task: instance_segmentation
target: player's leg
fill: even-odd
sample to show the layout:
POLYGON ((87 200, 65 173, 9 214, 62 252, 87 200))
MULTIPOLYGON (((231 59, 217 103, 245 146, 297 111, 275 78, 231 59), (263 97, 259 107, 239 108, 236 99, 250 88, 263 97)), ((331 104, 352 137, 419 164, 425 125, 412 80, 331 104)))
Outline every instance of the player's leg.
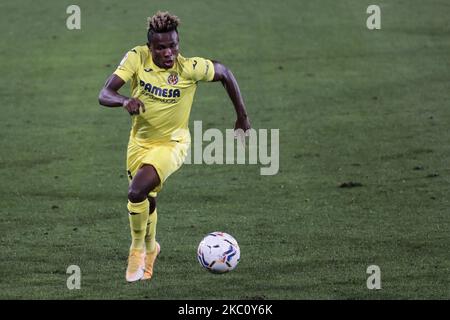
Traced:
POLYGON ((153 269, 154 263, 160 251, 160 246, 158 242, 156 242, 156 230, 157 220, 156 197, 156 193, 152 192, 148 197, 149 203, 150 203, 149 218, 147 222, 147 226, 145 238, 146 255, 145 260, 145 268, 144 275, 140 280, 147 280, 151 278, 153 274, 153 269))
POLYGON ((152 252, 155 250, 156 246, 156 231, 157 217, 156 200, 156 196, 149 195, 148 198, 150 204, 149 217, 147 223, 147 225, 145 237, 145 247, 147 252, 152 252))
POLYGON ((147 197, 150 191, 160 184, 160 179, 154 167, 146 164, 141 167, 133 178, 129 187, 128 194, 128 203, 127 207, 129 212, 129 217, 132 234, 132 243, 131 247, 134 249, 144 249, 145 234, 150 210, 150 204, 147 197))
POLYGON ((148 230, 146 238, 146 249, 147 251, 145 259, 145 272, 142 280, 147 280, 151 278, 153 274, 154 263, 160 251, 159 243, 155 239, 156 234, 157 218, 156 193, 162 188, 162 185, 168 177, 181 167, 187 154, 189 143, 170 142, 166 144, 160 144, 153 148, 152 152, 149 152, 143 160, 144 163, 150 163, 154 164, 161 181, 160 185, 153 190, 150 195, 151 203, 150 201, 151 207, 150 209, 152 212, 149 216, 149 220, 150 224, 148 230), (155 208, 153 212, 153 206, 155 208))
POLYGON ((147 196, 150 191, 160 184, 160 180, 155 168, 151 165, 146 164, 139 168, 136 174, 131 181, 128 192, 128 206, 129 218, 132 240, 126 275, 127 281, 131 282, 139 280, 144 276, 145 254, 145 237, 148 219, 149 219, 150 205, 147 196))
MULTIPOLYGON (((129 197, 130 202, 137 201, 147 202, 151 211, 149 200, 141 200, 151 191, 150 196, 154 198, 161 189, 164 182, 171 174, 180 168, 187 154, 188 143, 169 142, 165 144, 156 144, 146 151, 144 156, 139 160, 144 166, 137 171, 130 184, 129 197)), ((156 198, 154 201, 154 206, 155 210, 150 214, 147 212, 150 224, 148 230, 148 243, 146 243, 145 268, 145 273, 141 280, 147 280, 151 278, 153 274, 153 266, 160 249, 159 245, 155 240, 157 220, 156 198)))

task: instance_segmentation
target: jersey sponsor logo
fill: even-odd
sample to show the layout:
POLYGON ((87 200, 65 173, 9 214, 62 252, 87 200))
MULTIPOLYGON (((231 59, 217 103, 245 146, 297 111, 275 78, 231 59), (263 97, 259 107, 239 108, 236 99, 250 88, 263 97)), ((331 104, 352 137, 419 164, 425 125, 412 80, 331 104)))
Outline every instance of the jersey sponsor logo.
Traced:
POLYGON ((155 96, 167 98, 173 98, 180 97, 181 93, 179 89, 163 89, 159 87, 153 85, 149 83, 147 83, 140 79, 139 83, 143 90, 155 96))
POLYGON ((154 70, 150 68, 149 68, 144 68, 145 73, 146 72, 150 72, 154 70))
POLYGON ((167 81, 168 83, 168 84, 172 85, 176 85, 178 82, 178 75, 175 73, 171 73, 168 77, 167 81))

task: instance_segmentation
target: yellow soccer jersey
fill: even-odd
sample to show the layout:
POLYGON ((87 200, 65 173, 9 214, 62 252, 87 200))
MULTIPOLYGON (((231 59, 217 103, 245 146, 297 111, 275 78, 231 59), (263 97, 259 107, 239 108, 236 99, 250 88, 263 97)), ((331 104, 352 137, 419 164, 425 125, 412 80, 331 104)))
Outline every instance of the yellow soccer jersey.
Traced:
POLYGON ((131 96, 140 99, 145 105, 146 111, 132 117, 131 138, 141 145, 157 142, 180 140, 186 141, 190 139, 188 125, 189 117, 198 81, 212 81, 214 74, 214 67, 211 60, 198 57, 184 58, 179 54, 173 67, 169 69, 163 69, 154 64, 149 48, 145 45, 135 47, 127 53, 114 73, 126 82, 131 80, 131 96))

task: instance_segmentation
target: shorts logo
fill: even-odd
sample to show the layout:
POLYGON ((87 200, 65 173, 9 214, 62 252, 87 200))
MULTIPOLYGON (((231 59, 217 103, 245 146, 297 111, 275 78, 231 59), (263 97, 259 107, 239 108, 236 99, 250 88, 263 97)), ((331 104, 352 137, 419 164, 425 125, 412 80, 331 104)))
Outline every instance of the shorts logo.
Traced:
POLYGON ((176 85, 178 82, 178 75, 175 73, 173 73, 169 75, 167 80, 169 85, 176 85))

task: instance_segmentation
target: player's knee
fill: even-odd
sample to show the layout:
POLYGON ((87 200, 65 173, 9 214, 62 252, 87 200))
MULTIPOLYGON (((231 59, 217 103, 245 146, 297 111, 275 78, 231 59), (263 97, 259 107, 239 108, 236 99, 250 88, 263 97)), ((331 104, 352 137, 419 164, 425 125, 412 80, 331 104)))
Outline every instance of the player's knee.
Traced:
POLYGON ((154 197, 148 196, 148 198, 150 205, 150 214, 153 213, 156 208, 156 198, 154 197))
POLYGON ((146 199, 147 195, 144 191, 133 188, 132 189, 131 185, 128 191, 128 198, 130 202, 134 203, 138 203, 143 201, 146 199))

